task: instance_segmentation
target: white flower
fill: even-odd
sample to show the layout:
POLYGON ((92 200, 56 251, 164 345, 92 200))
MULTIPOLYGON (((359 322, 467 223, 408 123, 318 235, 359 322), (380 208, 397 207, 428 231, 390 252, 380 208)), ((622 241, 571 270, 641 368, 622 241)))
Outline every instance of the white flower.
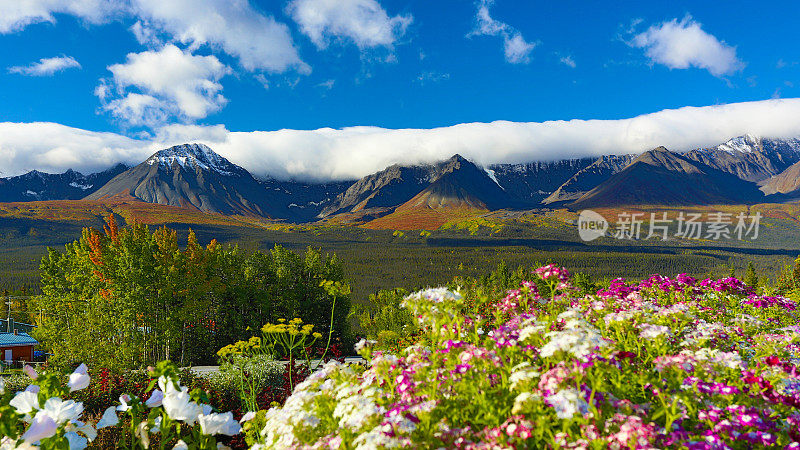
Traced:
POLYGON ((228 436, 232 436, 241 433, 241 425, 235 421, 231 412, 227 412, 225 413, 219 413, 203 414, 199 415, 198 419, 202 432, 207 435, 214 435, 223 434, 228 436))
POLYGON ((88 369, 85 364, 81 364, 69 377, 68 386, 71 392, 84 389, 89 386, 90 382, 90 378, 88 374, 88 369))
POLYGON ((25 365, 23 368, 23 372, 30 378, 34 380, 38 379, 38 375, 35 369, 29 365, 25 365))
POLYGON ((190 425, 194 424, 198 416, 203 413, 202 407, 196 403, 190 400, 188 389, 184 387, 179 391, 169 388, 161 402, 168 416, 174 420, 183 421, 190 425))
POLYGON ((97 423, 96 427, 99 429, 105 428, 111 426, 117 425, 120 422, 116 413, 116 408, 113 406, 109 406, 104 412, 101 418, 97 423))
POLYGON ((47 400, 41 410, 37 412, 36 417, 43 415, 50 416, 58 425, 68 422, 77 421, 84 408, 82 403, 71 400, 63 401, 61 398, 55 397, 47 400))
POLYGON ((242 423, 248 422, 256 417, 256 413, 252 411, 249 411, 241 418, 239 422, 242 423))
POLYGON ((157 416, 153 421, 154 425, 150 430, 150 432, 155 434, 160 432, 160 426, 162 422, 162 418, 161 416, 157 416))
POLYGON ((361 354, 363 350, 364 350, 378 342, 371 340, 362 339, 356 343, 354 347, 355 352, 359 354, 361 354))
POLYGON ((117 407, 117 411, 125 412, 131 409, 131 406, 127 404, 130 400, 131 402, 131 398, 128 394, 124 394, 119 397, 119 400, 121 404, 117 407))
POLYGON ((175 445, 172 450, 188 450, 188 446, 183 440, 179 440, 175 445))
POLYGON ((598 331, 590 325, 581 323, 582 321, 571 320, 566 323, 564 331, 551 332, 546 335, 550 338, 550 341, 541 348, 540 356, 545 357, 551 356, 557 351, 563 351, 571 353, 577 357, 583 357, 589 354, 597 347, 604 347, 608 345, 606 341, 598 331))
POLYGON ((634 317, 634 312, 628 311, 621 311, 616 313, 609 313, 604 316, 604 320, 606 324, 609 324, 615 322, 627 321, 634 317))
POLYGON ((134 436, 140 439, 142 446, 147 450, 149 446, 149 435, 147 429, 147 421, 143 421, 137 425, 134 431, 134 436))
POLYGON ((352 443, 356 445, 355 450, 369 450, 379 448, 396 448, 402 446, 401 442, 385 433, 380 425, 379 425, 368 432, 360 434, 352 443))
POLYGON ((665 326, 657 325, 647 323, 643 323, 637 326, 641 330, 640 337, 644 339, 654 339, 660 336, 672 336, 672 333, 669 327, 665 326))
POLYGON ((560 391, 555 394, 546 397, 546 399, 553 407, 556 411, 556 415, 561 419, 568 419, 573 417, 575 413, 580 412, 584 414, 588 413, 588 403, 582 398, 580 396, 578 391, 572 388, 568 388, 560 391))
POLYGON ((559 320, 576 319, 580 319, 585 315, 582 311, 574 309, 568 309, 558 315, 557 318, 559 320))
POLYGON ((67 424, 64 431, 71 432, 80 432, 87 438, 89 442, 93 441, 97 436, 97 432, 95 428, 92 424, 84 423, 79 421, 75 421, 67 424))
POLYGON ((23 434, 22 439, 27 442, 32 443, 55 435, 58 425, 53 418, 46 416, 40 416, 37 414, 27 431, 23 434))
POLYGON ((159 387, 159 389, 163 392, 167 392, 172 389, 174 389, 174 385, 171 379, 167 378, 163 375, 158 378, 157 383, 159 387))
POLYGON ((17 393, 13 399, 9 403, 9 405, 14 407, 19 414, 26 415, 33 411, 39 409, 38 395, 35 393, 27 391, 23 391, 17 393))
POLYGON ((152 393, 150 397, 146 400, 145 405, 150 408, 161 406, 164 397, 164 393, 159 389, 155 389, 152 393))
POLYGON ((516 397, 512 411, 513 414, 519 414, 525 407, 528 402, 536 397, 532 393, 528 392, 523 392, 516 397))
POLYGON ((68 442, 70 450, 81 450, 85 449, 88 445, 88 441, 86 437, 81 436, 75 432, 66 432, 64 435, 68 442))
POLYGON ((25 390, 27 392, 31 392, 37 394, 39 393, 40 389, 41 388, 37 385, 32 384, 32 385, 27 386, 25 390))
POLYGON ((333 417, 339 419, 339 427, 348 428, 355 430, 360 429, 365 423, 376 415, 382 414, 386 411, 372 400, 372 399, 364 395, 352 394, 341 400, 334 410, 333 417))
POLYGON ((532 379, 539 376, 541 374, 539 372, 530 367, 530 363, 526 361, 515 366, 512 369, 511 375, 509 376, 510 388, 512 391, 516 388, 518 384, 532 379))

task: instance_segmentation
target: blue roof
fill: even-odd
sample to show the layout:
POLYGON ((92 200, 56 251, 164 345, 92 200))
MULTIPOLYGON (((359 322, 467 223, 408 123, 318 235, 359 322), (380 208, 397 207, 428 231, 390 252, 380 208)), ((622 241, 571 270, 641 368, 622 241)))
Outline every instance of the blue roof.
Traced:
POLYGON ((14 334, 12 333, 0 333, 0 347, 8 347, 21 346, 38 345, 39 343, 37 340, 25 333, 14 334))

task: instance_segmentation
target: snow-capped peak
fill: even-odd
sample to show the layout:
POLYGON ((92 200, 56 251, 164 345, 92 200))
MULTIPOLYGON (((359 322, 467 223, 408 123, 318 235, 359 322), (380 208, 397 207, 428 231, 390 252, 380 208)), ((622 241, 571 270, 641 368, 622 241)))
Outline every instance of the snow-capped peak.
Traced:
POLYGON ((170 168, 177 164, 184 168, 190 167, 190 168, 214 171, 224 175, 232 175, 234 170, 239 168, 223 157, 219 155, 206 145, 194 143, 196 144, 184 144, 168 148, 157 152, 145 162, 150 165, 158 164, 163 167, 170 168))
POLYGON ((733 138, 726 142, 713 148, 716 150, 724 151, 730 153, 738 152, 743 153, 750 153, 757 150, 761 147, 761 138, 751 134, 747 134, 733 138))

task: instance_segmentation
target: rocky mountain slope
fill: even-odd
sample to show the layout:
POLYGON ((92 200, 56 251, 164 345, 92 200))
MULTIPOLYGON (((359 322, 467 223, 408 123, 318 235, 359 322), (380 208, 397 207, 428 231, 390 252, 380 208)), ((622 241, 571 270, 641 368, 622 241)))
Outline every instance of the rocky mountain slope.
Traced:
POLYGON ((320 217, 327 217, 342 213, 363 213, 372 210, 384 210, 393 208, 409 200, 423 190, 435 177, 437 170, 436 165, 407 166, 393 165, 386 169, 362 178, 354 183, 321 211, 320 217))
POLYGON ((114 177, 129 168, 123 164, 118 164, 113 167, 102 172, 86 175, 70 170, 60 174, 51 174, 40 172, 35 170, 23 175, 6 178, 0 178, 0 202, 14 202, 60 200, 75 200, 83 198, 98 190, 114 177))
POLYGON ((266 190, 250 173, 217 154, 204 144, 184 144, 159 151, 142 163, 120 174, 86 199, 95 200, 120 196, 129 196, 145 202, 176 206, 192 207, 205 212, 251 215, 275 218, 290 216, 285 193, 266 190))
POLYGON ((800 198, 800 161, 788 167, 788 168, 781 173, 763 181, 761 189, 766 195, 784 194, 788 198, 800 198))
POLYGON ((145 202, 188 207, 201 211, 245 215, 299 222, 327 219, 364 222, 399 211, 431 210, 470 210, 527 209, 541 207, 591 207, 631 204, 670 204, 748 203, 754 201, 781 202, 791 198, 800 198, 800 139, 768 139, 744 134, 714 147, 696 149, 680 154, 660 148, 638 155, 615 155, 523 164, 496 164, 483 169, 458 155, 439 163, 412 166, 394 165, 359 180, 317 183, 254 178, 247 170, 232 163, 201 144, 186 144, 159 151, 138 166, 130 168, 120 165, 98 174, 84 175, 70 170, 62 174, 46 174, 35 171, 22 176, 0 179, 0 202, 80 199, 137 199, 145 202))
POLYGON ((730 140, 723 144, 710 148, 696 149, 688 152, 684 155, 689 159, 696 161, 734 175, 746 181, 759 182, 778 174, 800 160, 800 139, 781 140, 765 139, 751 135, 745 135, 730 140))
POLYGON ((755 184, 741 179, 731 174, 692 160, 684 156, 669 151, 662 146, 641 154, 623 169, 585 194, 568 206, 578 209, 597 207, 629 205, 695 205, 752 203, 762 201, 764 197, 755 184))
POLYGON ((491 172, 483 169, 459 155, 455 155, 449 159, 436 164, 413 166, 394 165, 384 170, 358 180, 321 212, 320 217, 328 217, 338 214, 353 214, 366 217, 388 214, 400 207, 406 210, 416 208, 426 208, 430 209, 447 208, 497 209, 522 204, 502 188, 496 179, 490 176, 491 172))
POLYGON ((455 155, 448 160, 438 165, 436 175, 431 183, 411 199, 397 209, 424 208, 434 209, 445 208, 465 208, 491 210, 512 207, 519 202, 502 188, 496 180, 491 178, 487 172, 459 155, 455 155))
POLYGON ((578 172, 595 162, 596 158, 588 157, 545 162, 535 162, 524 164, 500 164, 490 165, 486 170, 508 194, 520 200, 534 205, 540 202, 578 172))
POLYGON ((577 172, 568 179, 551 194, 544 199, 541 203, 548 204, 557 204, 575 200, 581 197, 589 191, 612 176, 620 171, 634 160, 637 155, 606 155, 597 159, 591 164, 577 172))

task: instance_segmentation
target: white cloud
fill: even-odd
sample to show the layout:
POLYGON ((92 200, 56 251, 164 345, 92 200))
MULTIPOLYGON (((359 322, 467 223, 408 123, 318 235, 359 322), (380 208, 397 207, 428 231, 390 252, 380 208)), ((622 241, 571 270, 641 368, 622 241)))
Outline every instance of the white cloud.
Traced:
POLYGON ((11 73, 17 73, 32 76, 50 76, 59 71, 62 71, 71 68, 81 68, 81 66, 77 60, 70 56, 62 56, 58 57, 43 58, 38 61, 27 66, 17 66, 9 67, 8 71, 11 73))
POLYGON ((132 17, 138 20, 130 29, 140 43, 159 46, 163 41, 175 41, 190 45, 192 49, 205 45, 224 52, 238 59, 245 70, 279 73, 293 69, 305 74, 310 72, 310 68, 300 57, 288 27, 254 8, 248 0, 46 0, 0 0, 0 34, 19 31, 31 24, 42 22, 56 23, 55 14, 66 14, 75 16, 91 24, 102 24, 117 18, 132 17))
POLYGON ((664 65, 672 69, 684 69, 695 67, 707 70, 713 75, 719 77, 732 74, 742 69, 745 64, 736 56, 736 48, 729 45, 703 30, 701 24, 693 20, 691 16, 687 16, 680 20, 674 19, 655 25, 650 26, 647 30, 634 36, 628 44, 634 47, 645 49, 645 54, 652 62, 664 65))
POLYGON ((450 79, 450 74, 434 71, 425 71, 418 75, 415 81, 422 85, 430 83, 436 83, 450 79))
POLYGON ((22 123, 0 122, 0 164, 6 176, 21 174, 34 169, 52 173, 62 172, 70 167, 88 173, 106 169, 119 162, 139 163, 151 153, 143 142, 112 133, 94 132, 47 122, 22 123))
POLYGON ((470 37, 478 35, 501 36, 504 41, 504 53, 507 62, 517 64, 523 63, 526 64, 530 62, 530 54, 537 44, 536 42, 529 42, 524 39, 521 33, 509 25, 505 23, 493 19, 490 14, 489 9, 493 4, 495 0, 480 0, 476 17, 476 28, 466 36, 470 37))
POLYGON ((125 63, 108 66, 113 76, 110 82, 114 88, 102 82, 95 91, 106 109, 116 117, 136 126, 152 126, 163 124, 170 117, 176 117, 183 120, 193 120, 200 119, 222 108, 228 102, 221 93, 222 87, 218 80, 232 71, 215 57, 194 55, 170 44, 157 51, 148 51, 128 54, 125 63), (116 94, 116 98, 109 97, 112 92, 116 94))
POLYGON ((54 14, 67 14, 75 16, 89 23, 98 24, 106 22, 115 16, 123 7, 123 1, 119 0, 2 0, 0 4, 0 33, 9 33, 19 31, 32 24, 44 22, 55 23, 56 21, 54 14))
POLYGON ((138 21, 128 29, 134 34, 136 39, 140 44, 145 45, 158 47, 164 44, 163 40, 159 36, 158 31, 152 27, 145 24, 141 21, 138 21))
POLYGON ((610 154, 637 153, 662 145, 676 152, 718 144, 732 137, 748 133, 769 137, 800 137, 800 98, 794 98, 667 110, 623 120, 579 120, 524 123, 501 121, 489 123, 470 123, 434 129, 387 129, 375 127, 353 127, 341 129, 291 130, 240 132, 228 131, 224 126, 172 125, 159 129, 154 139, 137 140, 110 133, 97 133, 50 123, 0 123, 0 165, 7 175, 19 174, 34 168, 47 171, 62 171, 68 168, 85 171, 102 169, 118 161, 137 163, 159 148, 186 142, 202 142, 258 176, 270 175, 283 179, 293 178, 322 180, 359 178, 395 163, 415 164, 441 160, 458 153, 481 164, 524 162, 610 154))
POLYGON ((559 62, 569 67, 574 68, 576 67, 576 63, 571 55, 567 55, 567 56, 560 57, 559 62))
POLYGON ((350 41, 362 49, 381 47, 392 50, 398 39, 402 37, 413 20, 412 15, 398 15, 391 17, 376 0, 292 0, 285 10, 299 26, 301 31, 320 49, 326 48, 331 40, 350 41))
POLYGON ((182 43, 197 47, 207 44, 237 58, 245 69, 252 71, 261 70, 277 73, 283 72, 293 68, 302 73, 310 73, 310 67, 302 61, 295 46, 288 27, 254 8, 248 0, 207 0, 203 1, 189 0, 133 0, 133 13, 141 19, 137 36, 147 39, 158 31, 167 33, 182 43))
POLYGON ((335 80, 331 79, 330 79, 323 82, 317 84, 317 87, 320 87, 326 90, 330 90, 333 88, 335 84, 335 80))

